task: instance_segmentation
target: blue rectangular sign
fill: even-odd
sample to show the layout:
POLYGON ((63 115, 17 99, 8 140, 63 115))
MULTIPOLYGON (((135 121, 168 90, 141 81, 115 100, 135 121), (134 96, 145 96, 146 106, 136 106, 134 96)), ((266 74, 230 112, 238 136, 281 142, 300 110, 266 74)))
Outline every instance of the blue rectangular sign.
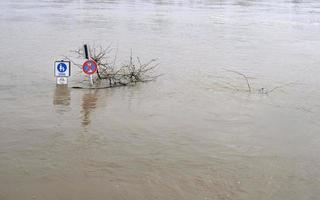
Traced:
POLYGON ((70 61, 55 61, 54 66, 54 71, 55 77, 69 77, 71 74, 71 65, 70 61))

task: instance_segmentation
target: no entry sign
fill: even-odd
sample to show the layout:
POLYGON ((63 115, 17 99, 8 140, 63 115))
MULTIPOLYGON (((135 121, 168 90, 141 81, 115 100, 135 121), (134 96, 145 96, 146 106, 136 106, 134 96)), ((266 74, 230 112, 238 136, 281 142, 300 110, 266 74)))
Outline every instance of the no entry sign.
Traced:
POLYGON ((97 70, 97 65, 95 61, 91 60, 88 60, 84 62, 82 68, 83 72, 89 75, 90 75, 94 74, 97 70))

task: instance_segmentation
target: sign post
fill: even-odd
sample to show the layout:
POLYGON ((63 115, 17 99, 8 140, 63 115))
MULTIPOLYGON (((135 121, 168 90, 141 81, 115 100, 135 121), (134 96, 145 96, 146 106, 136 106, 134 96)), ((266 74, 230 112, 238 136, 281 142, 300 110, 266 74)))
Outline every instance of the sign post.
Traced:
POLYGON ((62 61, 55 61, 54 66, 54 74, 56 78, 56 84, 59 85, 67 85, 68 83, 68 78, 71 74, 71 65, 70 61, 66 61, 60 60, 62 61))
POLYGON ((89 75, 89 80, 92 87, 93 85, 93 78, 92 74, 96 73, 97 71, 97 63, 93 60, 91 60, 89 54, 88 47, 85 43, 84 46, 84 55, 85 59, 87 59, 88 60, 84 62, 82 68, 84 73, 88 75, 89 75))
POLYGON ((89 59, 89 55, 88 48, 87 44, 84 44, 84 55, 85 59, 89 59))

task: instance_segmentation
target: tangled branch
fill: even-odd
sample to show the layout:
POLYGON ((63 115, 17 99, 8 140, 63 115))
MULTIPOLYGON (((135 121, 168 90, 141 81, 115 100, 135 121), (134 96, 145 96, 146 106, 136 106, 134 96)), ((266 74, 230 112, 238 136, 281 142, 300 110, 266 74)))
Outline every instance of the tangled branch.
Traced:
MULTIPOLYGON (((145 63, 143 63, 139 57, 133 58, 131 49, 131 54, 128 62, 119 66, 116 65, 117 56, 117 52, 113 58, 109 56, 112 51, 111 47, 104 48, 101 46, 93 46, 89 48, 90 59, 96 62, 98 67, 97 71, 97 75, 95 78, 95 82, 102 82, 100 81, 105 80, 109 83, 108 87, 123 86, 134 84, 138 82, 146 82, 154 80, 161 75, 154 75, 153 73, 155 68, 159 66, 159 63, 156 63, 157 59, 153 59, 145 63)), ((76 55, 77 60, 78 59, 82 58, 84 54, 84 49, 80 48, 72 52, 76 55)), ((82 65, 73 60, 68 57, 64 57, 71 61, 75 65, 81 68, 82 65)))

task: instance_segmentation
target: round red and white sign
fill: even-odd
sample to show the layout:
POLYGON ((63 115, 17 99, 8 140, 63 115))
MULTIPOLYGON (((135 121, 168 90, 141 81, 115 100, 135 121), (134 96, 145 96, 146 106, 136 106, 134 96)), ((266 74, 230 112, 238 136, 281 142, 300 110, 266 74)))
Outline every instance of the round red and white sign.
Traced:
POLYGON ((94 74, 97 70, 97 63, 93 60, 88 60, 84 62, 82 68, 83 72, 89 75, 90 75, 94 74))

